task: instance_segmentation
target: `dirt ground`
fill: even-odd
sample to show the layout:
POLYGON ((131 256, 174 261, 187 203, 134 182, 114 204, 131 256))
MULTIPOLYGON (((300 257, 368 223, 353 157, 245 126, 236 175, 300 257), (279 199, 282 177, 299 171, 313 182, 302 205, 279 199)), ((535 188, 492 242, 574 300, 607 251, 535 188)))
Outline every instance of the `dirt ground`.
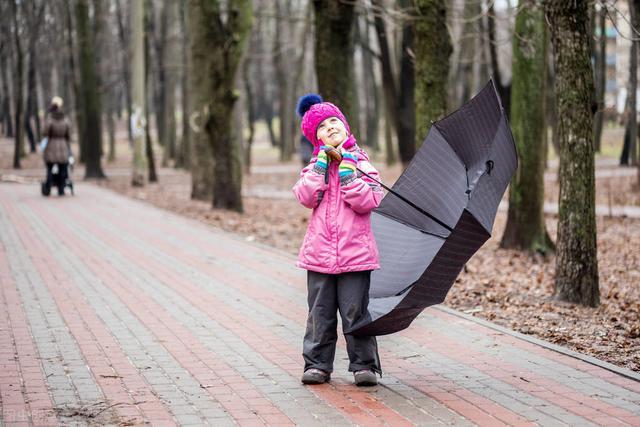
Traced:
MULTIPOLYGON (((598 238, 598 263, 600 282, 601 303, 598 308, 587 308, 553 300, 555 256, 542 257, 498 248, 506 220, 506 210, 499 210, 491 239, 472 257, 456 281, 446 300, 445 305, 513 329, 636 371, 640 371, 640 219, 601 216, 597 218, 598 238)), ((245 176, 243 185, 245 213, 241 214, 212 209, 209 202, 190 200, 190 176, 185 171, 166 168, 159 169, 160 181, 143 188, 130 188, 129 161, 131 155, 125 142, 118 143, 118 158, 113 164, 105 165, 109 179, 97 183, 120 193, 244 236, 249 241, 258 241, 296 255, 305 232, 310 211, 296 204, 290 190, 298 176, 299 162, 277 163, 277 153, 263 140, 257 140, 254 150, 256 161, 251 174, 245 176)), ((615 155, 620 133, 619 128, 605 131, 605 147, 597 162, 596 194, 597 204, 640 206, 640 199, 635 168, 622 168, 616 165, 615 155)), ((545 179, 545 201, 557 202, 558 186, 556 180, 557 161, 551 157, 545 179)), ((377 155, 372 156, 386 184, 393 183, 402 171, 400 166, 387 167, 377 155)), ((11 174, 11 141, 4 139, 0 145, 0 173, 11 174)), ((16 173, 23 175, 41 174, 41 160, 36 153, 23 159, 24 170, 16 173)), ((556 215, 546 215, 546 224, 551 237, 555 240, 557 220, 556 215)), ((82 177, 80 168, 76 173, 76 181, 82 177)))

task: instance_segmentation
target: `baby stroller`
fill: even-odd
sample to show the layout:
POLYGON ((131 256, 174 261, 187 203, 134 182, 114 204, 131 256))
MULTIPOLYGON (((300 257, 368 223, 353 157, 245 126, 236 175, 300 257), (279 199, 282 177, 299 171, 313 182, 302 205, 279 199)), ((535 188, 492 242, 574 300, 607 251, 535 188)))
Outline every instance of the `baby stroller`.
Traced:
POLYGON ((46 179, 41 182, 41 191, 43 196, 49 196, 51 192, 52 187, 62 188, 63 190, 68 187, 71 193, 71 195, 75 195, 73 182, 71 178, 71 174, 73 170, 73 166, 74 160, 72 156, 71 156, 67 165, 67 171, 66 176, 61 172, 61 168, 58 163, 54 163, 51 168, 51 172, 52 178, 49 184, 46 179), (64 182, 60 183, 62 179, 64 182))
MULTIPOLYGON (((43 196, 49 196, 51 192, 51 187, 56 187, 64 193, 64 189, 68 187, 72 195, 74 195, 74 187, 71 175, 73 171, 74 161, 74 156, 70 153, 69 154, 68 162, 66 166, 66 173, 64 173, 64 166, 57 163, 51 164, 49 171, 49 165, 47 165, 47 178, 51 173, 51 179, 44 178, 46 179, 41 182, 41 192, 43 196)), ((46 139, 41 144, 41 150, 43 151, 47 144, 46 139)))

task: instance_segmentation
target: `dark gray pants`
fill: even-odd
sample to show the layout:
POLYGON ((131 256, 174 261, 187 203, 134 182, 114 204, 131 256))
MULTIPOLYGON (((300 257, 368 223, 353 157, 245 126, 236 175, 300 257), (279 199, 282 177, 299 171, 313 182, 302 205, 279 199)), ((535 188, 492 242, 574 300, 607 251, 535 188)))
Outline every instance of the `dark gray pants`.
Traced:
MULTIPOLYGON (((309 313, 303 345, 304 369, 315 368, 331 373, 333 369, 333 364, 337 339, 337 309, 340 312, 343 330, 347 330, 362 316, 367 315, 368 298, 370 282, 370 271, 355 272, 333 275, 308 271, 308 297, 309 313)), ((361 337, 345 334, 348 355, 350 360, 349 371, 369 369, 381 374, 380 364, 375 336, 365 336, 361 337)))

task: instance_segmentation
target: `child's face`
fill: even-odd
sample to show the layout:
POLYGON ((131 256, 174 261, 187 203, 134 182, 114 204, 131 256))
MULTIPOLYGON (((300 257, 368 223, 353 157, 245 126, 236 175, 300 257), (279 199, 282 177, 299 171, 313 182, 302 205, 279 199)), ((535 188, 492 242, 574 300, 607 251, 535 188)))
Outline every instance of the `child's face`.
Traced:
POLYGON ((348 135, 344 123, 336 117, 329 117, 320 123, 316 132, 316 138, 324 143, 323 144, 336 147, 346 140, 348 135))

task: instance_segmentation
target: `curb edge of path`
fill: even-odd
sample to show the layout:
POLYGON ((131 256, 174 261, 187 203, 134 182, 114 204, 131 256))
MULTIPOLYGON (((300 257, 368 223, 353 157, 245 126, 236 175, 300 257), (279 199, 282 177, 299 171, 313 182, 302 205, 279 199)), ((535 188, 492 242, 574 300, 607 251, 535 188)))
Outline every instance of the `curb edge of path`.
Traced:
POLYGON ((551 343, 504 327, 488 321, 456 310, 442 305, 438 305, 431 307, 443 312, 474 322, 480 325, 545 348, 585 362, 599 367, 633 380, 640 382, 640 374, 628 369, 617 366, 605 361, 551 343))

